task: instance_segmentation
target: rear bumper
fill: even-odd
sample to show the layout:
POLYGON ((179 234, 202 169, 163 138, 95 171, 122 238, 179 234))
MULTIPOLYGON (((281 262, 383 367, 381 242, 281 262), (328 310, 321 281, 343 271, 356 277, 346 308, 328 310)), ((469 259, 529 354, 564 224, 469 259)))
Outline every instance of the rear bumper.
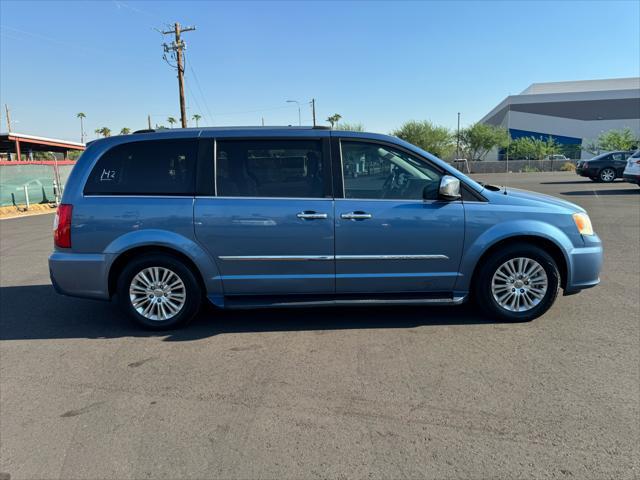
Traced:
POLYGON ((599 284, 600 280, 599 276, 602 268, 603 260, 603 249, 599 238, 595 235, 585 240, 588 246, 573 249, 569 256, 569 265, 570 269, 565 290, 565 294, 571 294, 584 289, 593 287, 599 284))
POLYGON ((104 254, 82 254, 76 253, 54 252, 49 256, 49 270, 52 283, 57 292, 64 295, 87 298, 109 300, 108 284, 108 260, 104 254))
POLYGON ((584 177, 593 177, 597 176, 597 172, 598 173, 596 169, 592 169, 580 167, 576 168, 576 174, 577 174, 584 177))
POLYGON ((639 185, 640 185, 640 174, 624 174, 623 177, 626 182, 633 183, 639 185))

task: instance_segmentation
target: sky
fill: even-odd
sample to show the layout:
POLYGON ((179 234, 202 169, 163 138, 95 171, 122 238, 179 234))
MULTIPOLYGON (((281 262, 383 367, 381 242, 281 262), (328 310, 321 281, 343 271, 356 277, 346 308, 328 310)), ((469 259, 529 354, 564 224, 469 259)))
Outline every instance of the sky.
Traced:
POLYGON ((183 35, 187 45, 185 74, 188 115, 201 114, 200 125, 243 125, 297 125, 298 106, 285 100, 300 101, 302 124, 311 125, 310 98, 316 98, 318 123, 337 112, 345 122, 361 123, 368 131, 389 133, 407 120, 428 120, 454 129, 459 111, 463 127, 480 119, 509 94, 517 94, 534 82, 542 82, 640 76, 640 1, 493 1, 441 1, 390 2, 378 1, 192 2, 113 0, 82 2, 0 0, 0 100, 3 110, 0 131, 7 131, 3 104, 9 105, 14 131, 79 141, 80 127, 76 114, 84 111, 89 140, 97 137, 93 130, 106 126, 116 133, 122 128, 143 129, 150 114, 153 124, 167 125, 167 116, 180 117, 176 71, 163 60, 162 43, 171 39, 159 33, 175 21, 197 28, 183 35))

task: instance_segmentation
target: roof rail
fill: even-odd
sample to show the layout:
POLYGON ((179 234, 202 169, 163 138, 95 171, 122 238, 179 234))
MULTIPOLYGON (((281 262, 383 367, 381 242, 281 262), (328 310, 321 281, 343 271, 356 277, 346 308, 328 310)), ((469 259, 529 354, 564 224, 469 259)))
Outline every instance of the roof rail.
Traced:
POLYGON ((157 130, 153 129, 140 129, 142 130, 137 130, 133 132, 134 134, 143 133, 153 133, 157 130))
POLYGON ((312 127, 313 129, 324 130, 331 130, 331 127, 328 126, 316 125, 312 127))

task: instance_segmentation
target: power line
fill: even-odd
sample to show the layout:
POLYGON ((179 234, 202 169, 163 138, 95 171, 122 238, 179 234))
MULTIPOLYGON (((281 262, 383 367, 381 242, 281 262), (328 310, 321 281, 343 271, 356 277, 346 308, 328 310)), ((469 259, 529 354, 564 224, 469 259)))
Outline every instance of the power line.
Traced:
POLYGON ((195 102, 196 106, 198 109, 198 111, 204 113, 200 105, 196 96, 190 87, 190 83, 189 82, 185 82, 185 83, 190 94, 190 96, 195 102))
POLYGON ((213 125, 213 116, 209 108, 208 103, 201 87, 199 80, 192 63, 191 59, 187 60, 185 55, 185 65, 188 61, 189 68, 195 80, 197 87, 199 91, 207 112, 206 112, 209 118, 210 125, 213 125))

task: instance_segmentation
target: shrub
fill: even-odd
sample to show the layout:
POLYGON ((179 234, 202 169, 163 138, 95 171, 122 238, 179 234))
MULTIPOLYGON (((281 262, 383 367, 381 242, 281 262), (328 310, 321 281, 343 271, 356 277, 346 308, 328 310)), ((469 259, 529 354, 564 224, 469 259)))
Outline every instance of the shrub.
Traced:
POLYGON ((560 167, 560 171, 569 172, 575 172, 576 168, 576 166, 574 163, 570 162, 566 162, 560 167))
POLYGON ((526 173, 534 173, 542 171, 539 168, 530 166, 529 165, 525 165, 521 170, 521 172, 526 173))

